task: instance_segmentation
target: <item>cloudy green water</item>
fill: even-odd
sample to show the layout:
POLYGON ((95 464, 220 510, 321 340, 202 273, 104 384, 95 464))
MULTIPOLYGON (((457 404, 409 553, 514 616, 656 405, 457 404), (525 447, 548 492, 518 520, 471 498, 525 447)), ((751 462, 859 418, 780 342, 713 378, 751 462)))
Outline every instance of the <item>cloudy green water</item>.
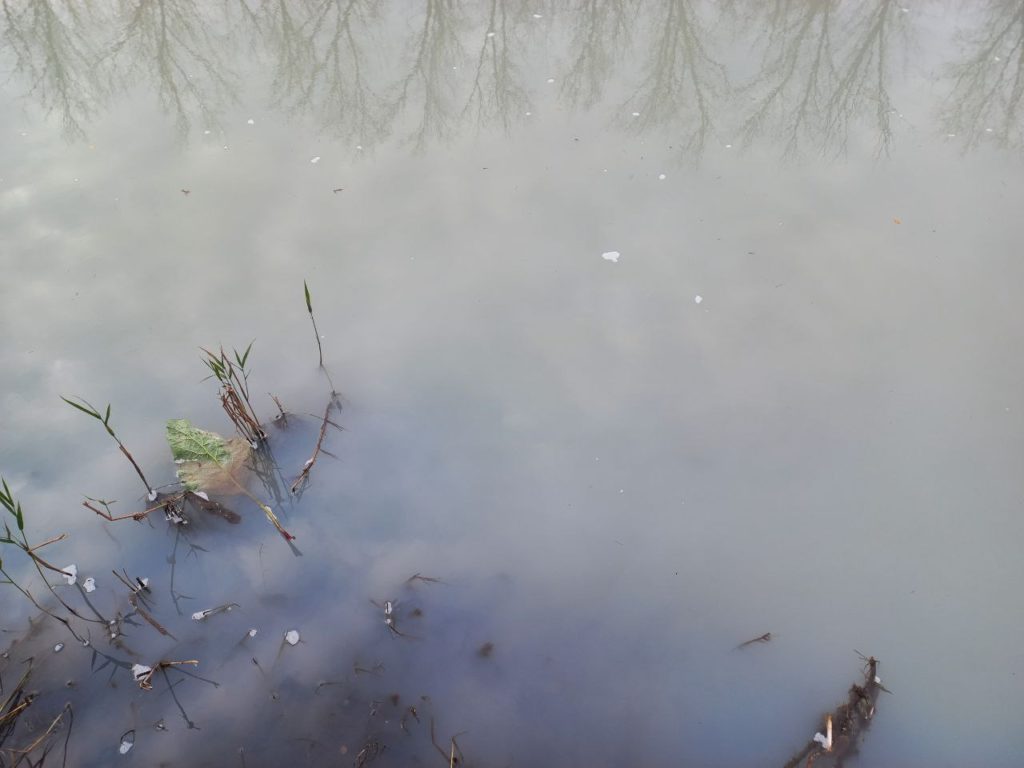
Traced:
MULTIPOLYGON (((32 723, 45 725, 66 700, 76 708, 69 765, 350 765, 373 740, 387 747, 376 765, 442 765, 427 726, 444 746, 454 733, 472 765, 779 766, 808 739, 860 672, 855 649, 880 657, 887 688, 857 766, 1016 766, 1024 759, 1021 578, 1024 339, 1020 309, 1024 123, 1020 114, 1024 12, 1020 3, 605 2, 36 2, 17 0, 2 4, 0 118, 0 470, 22 501, 35 539, 68 532, 51 557, 98 579, 93 601, 106 616, 130 610, 112 567, 151 578, 154 614, 177 638, 163 638, 137 618, 116 646, 95 632, 93 647, 122 664, 196 658, 209 682, 173 675, 143 693, 121 668, 68 641, 55 627, 15 647, 3 679, 26 654, 44 658, 32 723), (296 557, 249 502, 232 500, 244 523, 197 519, 184 535, 164 524, 104 523, 79 505, 83 495, 119 500, 121 514, 141 508, 140 484, 99 427, 59 402, 62 393, 114 404, 113 424, 156 484, 174 480, 162 426, 174 416, 229 433, 197 353, 199 345, 254 345, 252 386, 261 416, 272 417, 271 391, 296 415, 270 442, 286 483, 309 456, 327 395, 302 298, 302 279, 311 286, 327 362, 346 403, 303 497, 274 503, 302 554, 296 557), (404 638, 390 634, 374 601, 394 600, 404 638), (231 601, 241 607, 198 624, 190 613, 231 601), (769 630, 773 642, 734 653, 735 644, 769 630), (133 751, 117 755, 121 734, 135 729, 133 751), (415 572, 444 580, 403 587, 415 572), (299 646, 281 644, 287 629, 300 630, 299 646)), ((28 608, 10 591, 0 601, 4 646, 25 634, 28 608)))

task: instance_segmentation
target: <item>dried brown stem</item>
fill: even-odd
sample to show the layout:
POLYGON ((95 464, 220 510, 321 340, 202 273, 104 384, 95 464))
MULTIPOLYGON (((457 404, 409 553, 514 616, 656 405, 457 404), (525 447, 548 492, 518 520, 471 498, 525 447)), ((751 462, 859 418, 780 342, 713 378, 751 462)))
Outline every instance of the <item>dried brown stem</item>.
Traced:
POLYGON ((321 425, 317 442, 311 458, 307 460, 301 472, 291 486, 291 493, 296 493, 303 483, 308 480, 311 470, 322 450, 322 446, 324 441, 329 420, 330 411, 334 403, 332 398, 326 406, 321 425))

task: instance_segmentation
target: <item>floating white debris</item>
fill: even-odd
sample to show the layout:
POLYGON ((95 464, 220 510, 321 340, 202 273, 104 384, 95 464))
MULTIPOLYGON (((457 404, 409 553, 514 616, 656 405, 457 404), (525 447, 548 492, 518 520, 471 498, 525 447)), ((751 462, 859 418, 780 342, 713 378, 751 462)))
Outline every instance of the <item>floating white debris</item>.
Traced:
POLYGON ((824 734, 819 732, 814 734, 813 740, 822 746, 823 749, 827 752, 831 751, 833 742, 832 725, 832 719, 831 715, 828 715, 826 721, 826 733, 824 734))
POLYGON ((195 491, 194 494, 195 495, 202 499, 206 501, 209 501, 209 497, 207 493, 202 491, 195 491))
POLYGON ((153 671, 152 667, 137 663, 132 666, 132 675, 135 682, 139 682, 149 677, 153 671))
POLYGON ((392 601, 388 600, 384 604, 384 610, 385 616, 391 616, 394 612, 394 605, 392 601))
POLYGON ((528 111, 524 114, 527 116, 531 116, 532 114, 532 112, 530 111, 528 111))
POLYGON ((207 609, 195 612, 194 612, 191 617, 194 621, 202 621, 213 613, 214 613, 214 609, 207 609))
POLYGON ((363 150, 363 146, 361 145, 357 145, 356 148, 357 151, 361 151, 363 150))
POLYGON ((127 732, 122 736, 118 751, 120 755, 126 755, 133 748, 135 740, 135 733, 133 730, 127 732))
POLYGON ((489 38, 493 38, 494 37, 496 33, 492 31, 489 31, 486 36, 489 38))
POLYGON ((704 298, 700 295, 696 295, 694 299, 694 302, 698 305, 702 303, 703 299, 704 298))
POLYGON ((78 571, 77 565, 71 564, 61 569, 62 576, 68 585, 72 585, 76 584, 78 571))
POLYGON ((158 495, 157 490, 150 490, 147 496, 147 501, 151 502, 155 501, 158 495))
POLYGON ((96 589, 96 583, 94 577, 88 577, 83 583, 83 587, 86 593, 93 593, 96 589))
POLYGON ((315 164, 319 162, 321 158, 319 157, 321 156, 313 156, 315 157, 311 158, 310 163, 315 164))
POLYGON ((258 628, 250 628, 247 633, 247 637, 251 638, 255 637, 258 632, 258 628))
POLYGON ((204 135, 208 135, 212 132, 208 129, 203 131, 204 135))
POLYGON ((662 173, 663 174, 659 174, 658 179, 660 180, 664 180, 667 178, 666 174, 662 173))
POLYGON ((255 123, 254 119, 251 118, 247 120, 247 124, 250 125, 254 125, 255 123))
POLYGON ((993 132, 994 129, 990 127, 986 127, 988 128, 985 128, 985 132, 989 133, 993 132))
POLYGON ((603 259, 611 262, 616 263, 620 257, 620 252, 616 251, 611 251, 602 253, 602 257, 603 259))
POLYGON ((63 642, 59 642, 54 646, 53 651, 55 653, 59 653, 63 650, 65 646, 63 642))
POLYGON ((543 17, 542 14, 536 13, 532 15, 534 19, 540 19, 543 17))
POLYGON ((631 113, 632 117, 638 117, 640 116, 640 112, 637 112, 635 111, 631 113))
POLYGON ((547 81, 548 84, 553 84, 555 81, 555 79, 553 78, 549 78, 547 81))
POLYGON ((726 144, 725 147, 727 149, 731 149, 733 145, 731 144, 726 144))
POLYGON ((290 645, 294 646, 299 642, 300 638, 299 632, 296 630, 290 630, 285 633, 284 640, 290 645))

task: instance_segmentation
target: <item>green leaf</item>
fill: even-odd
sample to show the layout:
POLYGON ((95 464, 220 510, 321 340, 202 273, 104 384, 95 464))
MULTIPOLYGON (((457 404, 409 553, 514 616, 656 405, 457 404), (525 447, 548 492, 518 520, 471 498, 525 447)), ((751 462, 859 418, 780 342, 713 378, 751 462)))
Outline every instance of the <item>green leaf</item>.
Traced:
POLYGON ((185 419, 173 419, 168 421, 166 430, 168 442, 171 448, 173 456, 176 462, 194 461, 212 461, 218 464, 223 464, 230 460, 230 455, 223 438, 215 433, 196 428, 185 419))
POLYGON ((103 422, 106 426, 108 424, 111 414, 111 406, 112 405, 108 404, 103 422))
POLYGON ((74 402, 63 396, 59 397, 71 406, 96 419, 102 420, 102 418, 96 410, 90 407, 89 408, 74 402))
POLYGON ((247 347, 240 361, 240 366, 244 369, 245 366, 252 347, 254 343, 254 339, 247 347))
POLYGON ((17 524, 19 531, 24 531, 24 520, 22 510, 20 503, 18 503, 16 509, 16 518, 17 524))
POLYGON ((311 298, 309 288, 308 290, 308 285, 304 279, 304 287, 305 299, 308 312, 312 314, 311 298))

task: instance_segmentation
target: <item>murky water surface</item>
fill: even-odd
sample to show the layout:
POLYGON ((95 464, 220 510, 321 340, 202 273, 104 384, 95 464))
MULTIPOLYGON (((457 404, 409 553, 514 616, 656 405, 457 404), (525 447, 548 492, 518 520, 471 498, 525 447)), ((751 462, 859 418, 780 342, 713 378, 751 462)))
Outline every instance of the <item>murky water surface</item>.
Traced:
MULTIPOLYGON (((23 505, 31 541, 70 534, 42 551, 97 581, 95 593, 58 588, 69 604, 110 617, 133 613, 112 568, 150 579, 149 613, 173 638, 131 615, 114 644, 95 623, 86 649, 53 621, 28 629, 31 606, 9 587, 1 594, 5 686, 34 654, 36 699, 8 747, 28 745, 70 701, 69 765, 446 765, 454 733, 469 765, 780 766, 812 736, 861 670, 856 650, 879 657, 887 688, 856 766, 1018 766, 1024 753, 1021 469, 1024 429, 1022 286, 1024 8, 1020 2, 544 2, 260 2, 10 0, 2 4, 0 119, 0 470, 23 505), (248 482, 296 537, 292 551, 245 496, 219 497, 244 517, 240 525, 197 513, 190 524, 105 522, 80 505, 84 496, 114 500, 119 515, 144 509, 143 487, 100 425, 61 403, 58 394, 113 404, 111 423, 155 485, 175 481, 163 424, 172 417, 230 434, 198 348, 252 341, 250 389, 260 418, 271 421, 276 394, 289 412, 288 427, 270 426, 271 483, 248 482), (328 394, 301 292, 308 279, 327 366, 344 400, 303 495, 286 489, 312 452, 328 394), (199 659, 194 678, 172 669, 140 691, 130 665, 199 659), (239 607, 196 623, 191 613, 230 602, 239 607), (737 643, 770 631, 773 640, 736 651, 737 643)), ((13 549, 3 566, 42 599, 41 579, 13 549)))

